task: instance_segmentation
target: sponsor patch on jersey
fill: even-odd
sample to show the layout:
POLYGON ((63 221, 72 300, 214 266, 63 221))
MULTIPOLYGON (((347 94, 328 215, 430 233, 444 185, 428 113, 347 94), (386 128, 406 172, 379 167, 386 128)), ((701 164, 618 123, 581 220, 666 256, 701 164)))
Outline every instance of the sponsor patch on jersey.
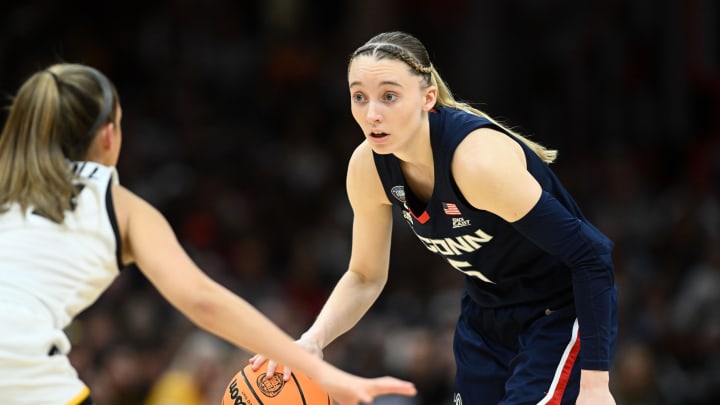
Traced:
POLYGON ((463 227, 469 226, 471 223, 471 221, 463 218, 464 217, 459 217, 461 218, 451 218, 452 220, 452 227, 453 229, 463 227))
POLYGON ((402 203, 406 203, 406 195, 404 190, 404 186, 400 185, 392 187, 391 192, 394 197, 402 203))

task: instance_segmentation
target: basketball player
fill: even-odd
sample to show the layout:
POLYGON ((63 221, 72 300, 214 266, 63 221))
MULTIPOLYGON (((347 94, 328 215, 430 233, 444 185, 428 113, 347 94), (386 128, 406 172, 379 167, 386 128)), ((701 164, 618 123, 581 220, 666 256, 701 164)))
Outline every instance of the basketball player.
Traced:
POLYGON ((143 200, 119 184, 115 166, 118 160, 122 138, 120 123, 122 113, 116 89, 103 74, 87 65, 58 64, 34 74, 22 85, 13 101, 0 140, 0 330, 0 396, 2 404, 92 404, 88 387, 79 380, 67 357, 71 345, 63 331, 78 313, 93 303, 125 266, 134 262, 168 301, 200 327, 237 345, 284 361, 315 379, 340 403, 354 405, 384 394, 415 395, 413 384, 388 377, 366 380, 341 371, 298 347, 291 339, 248 303, 207 277, 194 263, 178 242, 170 226, 159 212, 143 200))
MULTIPOLYGON (((376 35, 351 55, 348 71, 351 111, 366 138, 351 155, 347 176, 347 189, 354 214, 352 252, 348 268, 313 324, 297 342, 319 355, 322 348, 355 325, 380 294, 388 277, 393 207, 397 208, 425 248, 445 258, 450 266, 464 275, 466 285, 454 339, 456 366, 454 404, 615 404, 609 389, 609 371, 616 335, 616 290, 611 255, 612 243, 585 218, 575 202, 549 167, 557 153, 518 135, 468 104, 457 102, 431 62, 423 44, 412 36, 398 31, 376 35)), ((258 354, 251 359, 256 367, 266 359, 258 354)))

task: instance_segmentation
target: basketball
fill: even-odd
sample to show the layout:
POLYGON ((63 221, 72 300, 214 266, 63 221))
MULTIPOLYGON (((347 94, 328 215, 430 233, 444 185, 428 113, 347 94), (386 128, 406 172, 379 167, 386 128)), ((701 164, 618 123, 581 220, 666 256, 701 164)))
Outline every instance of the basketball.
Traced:
POLYGON ((266 361, 257 371, 253 371, 250 364, 238 372, 230 381, 223 395, 222 405, 332 405, 333 401, 327 392, 308 377, 293 370, 290 380, 284 382, 281 365, 277 367, 273 376, 268 378, 265 373, 268 362, 266 361))

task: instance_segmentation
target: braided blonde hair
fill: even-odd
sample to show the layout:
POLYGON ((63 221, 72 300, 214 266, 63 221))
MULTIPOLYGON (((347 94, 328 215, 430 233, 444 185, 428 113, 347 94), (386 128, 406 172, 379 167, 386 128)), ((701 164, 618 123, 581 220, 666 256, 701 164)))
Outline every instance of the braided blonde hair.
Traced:
POLYGON ((558 151, 547 148, 525 137, 501 124, 482 111, 464 102, 456 100, 449 88, 431 62, 427 50, 419 40, 411 35, 403 32, 396 31, 382 33, 377 35, 358 48, 350 57, 349 64, 357 57, 363 55, 371 55, 379 60, 388 58, 402 61, 410 67, 413 73, 423 77, 426 86, 435 86, 438 90, 437 105, 458 109, 485 118, 495 125, 513 136, 525 144, 532 150, 546 163, 551 163, 556 159, 558 151))

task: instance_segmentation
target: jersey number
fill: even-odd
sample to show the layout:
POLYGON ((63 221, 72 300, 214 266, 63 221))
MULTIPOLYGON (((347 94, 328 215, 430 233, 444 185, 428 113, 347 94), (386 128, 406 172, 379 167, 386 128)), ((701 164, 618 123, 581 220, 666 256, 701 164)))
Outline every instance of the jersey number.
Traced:
POLYGON ((448 263, 461 272, 469 276, 475 277, 485 282, 493 284, 495 283, 488 278, 481 272, 477 270, 471 269, 472 265, 465 261, 458 261, 450 259, 447 259, 448 263))

